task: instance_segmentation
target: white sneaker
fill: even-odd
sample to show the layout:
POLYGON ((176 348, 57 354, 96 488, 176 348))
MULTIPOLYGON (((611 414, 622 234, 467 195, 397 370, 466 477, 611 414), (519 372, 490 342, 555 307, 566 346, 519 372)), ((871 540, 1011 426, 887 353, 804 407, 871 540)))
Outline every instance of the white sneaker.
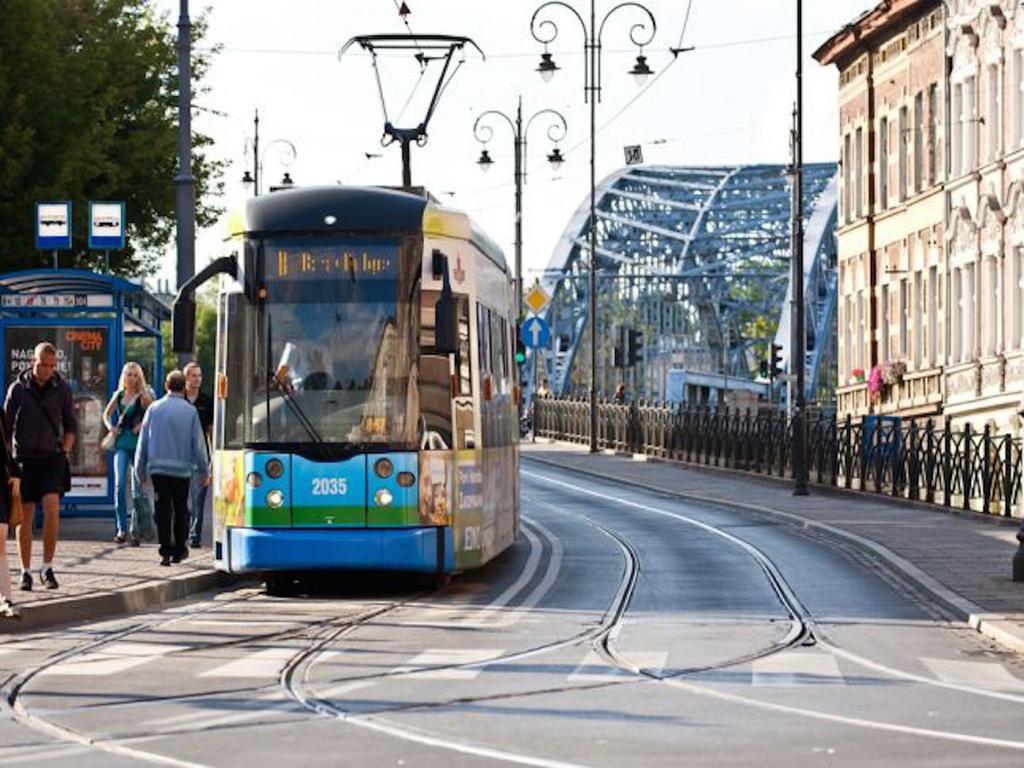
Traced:
POLYGON ((18 620, 21 618, 20 612, 17 607, 12 604, 7 598, 0 596, 0 617, 3 617, 18 620))

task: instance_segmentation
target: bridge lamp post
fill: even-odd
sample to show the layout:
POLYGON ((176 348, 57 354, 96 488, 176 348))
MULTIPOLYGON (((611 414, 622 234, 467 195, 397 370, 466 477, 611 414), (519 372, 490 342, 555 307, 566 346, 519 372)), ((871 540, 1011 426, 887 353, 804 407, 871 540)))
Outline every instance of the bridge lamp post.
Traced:
POLYGON ((598 24, 594 0, 590 2, 589 25, 573 6, 562 0, 549 0, 538 7, 531 18, 530 27, 531 35, 545 47, 537 71, 545 82, 550 82, 559 68, 546 47, 558 37, 558 25, 548 16, 556 10, 566 10, 579 22, 584 38, 584 100, 590 107, 590 205, 589 228, 589 287, 588 308, 590 332, 590 453, 597 453, 597 351, 596 328, 597 319, 596 238, 596 105, 601 97, 601 55, 604 27, 610 17, 620 10, 631 9, 641 18, 629 28, 629 39, 640 49, 635 63, 629 73, 641 87, 652 73, 642 49, 652 41, 656 32, 656 20, 649 9, 637 2, 622 2, 608 11, 598 24))
POLYGON ((473 125, 473 133, 477 140, 484 145, 477 163, 484 172, 489 171, 494 162, 485 146, 493 139, 494 131, 488 123, 488 118, 505 121, 511 129, 514 142, 515 224, 515 287, 517 320, 521 320, 523 315, 522 226, 522 190, 527 178, 526 160, 527 138, 530 126, 538 117, 547 116, 552 119, 546 134, 555 145, 552 151, 546 157, 553 170, 558 171, 565 159, 556 144, 566 137, 567 124, 563 115, 552 108, 536 111, 524 124, 522 110, 522 99, 520 95, 514 120, 503 112, 496 110, 488 110, 479 115, 473 125))
MULTIPOLYGON (((241 180, 247 190, 252 189, 254 196, 260 196, 263 163, 266 153, 270 148, 276 146, 280 147, 280 160, 282 164, 287 169, 297 157, 297 151, 294 144, 290 140, 280 138, 272 140, 263 147, 263 152, 260 151, 258 109, 254 116, 254 133, 252 139, 246 138, 245 153, 252 152, 252 173, 247 167, 241 180)), ((287 187, 292 186, 294 182, 287 170, 285 171, 279 186, 287 187)))

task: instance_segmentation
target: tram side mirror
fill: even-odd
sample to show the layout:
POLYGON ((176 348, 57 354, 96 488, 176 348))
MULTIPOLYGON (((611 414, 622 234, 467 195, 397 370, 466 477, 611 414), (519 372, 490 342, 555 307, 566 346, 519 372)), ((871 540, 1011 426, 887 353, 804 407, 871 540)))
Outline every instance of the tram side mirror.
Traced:
POLYGON ((172 319, 172 346, 174 351, 178 353, 191 353, 194 349, 196 308, 194 299, 189 295, 181 295, 174 301, 172 319))
POLYGON ((435 353, 440 354, 456 354, 458 350, 458 328, 457 303, 451 289, 447 256, 436 249, 433 254, 433 266, 435 274, 439 271, 443 282, 441 294, 435 306, 435 353))

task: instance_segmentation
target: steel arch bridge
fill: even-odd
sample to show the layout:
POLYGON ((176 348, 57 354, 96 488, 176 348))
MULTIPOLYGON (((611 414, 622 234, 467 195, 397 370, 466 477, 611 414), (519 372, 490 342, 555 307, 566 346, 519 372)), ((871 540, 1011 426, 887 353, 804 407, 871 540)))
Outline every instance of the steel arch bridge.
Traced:
MULTIPOLYGON (((667 371, 672 368, 753 382, 771 341, 781 346, 783 364, 789 371, 791 186, 787 165, 712 166, 708 167, 632 166, 611 174, 596 188, 598 388, 607 395, 622 380, 636 397, 666 399, 667 371), (641 360, 634 368, 615 369, 613 359, 623 327, 640 334, 641 360)), ((803 172, 805 305, 807 334, 806 379, 808 400, 827 400, 835 385, 835 323, 837 284, 835 243, 837 172, 836 164, 806 164, 803 172)), ((589 195, 571 218, 540 280, 553 299, 543 313, 551 328, 550 348, 542 351, 542 374, 553 394, 563 396, 589 389, 588 303, 589 195)), ((530 357, 525 374, 528 396, 537 383, 536 356, 530 357)))

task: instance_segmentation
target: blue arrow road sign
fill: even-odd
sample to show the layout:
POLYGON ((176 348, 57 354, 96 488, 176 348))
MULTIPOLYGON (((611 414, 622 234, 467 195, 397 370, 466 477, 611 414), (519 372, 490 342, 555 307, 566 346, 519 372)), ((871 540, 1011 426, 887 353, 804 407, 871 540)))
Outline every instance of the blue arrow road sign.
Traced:
POLYGON ((534 348, 547 347, 550 339, 550 327, 544 319, 534 316, 526 320, 521 326, 520 337, 526 347, 534 348))

